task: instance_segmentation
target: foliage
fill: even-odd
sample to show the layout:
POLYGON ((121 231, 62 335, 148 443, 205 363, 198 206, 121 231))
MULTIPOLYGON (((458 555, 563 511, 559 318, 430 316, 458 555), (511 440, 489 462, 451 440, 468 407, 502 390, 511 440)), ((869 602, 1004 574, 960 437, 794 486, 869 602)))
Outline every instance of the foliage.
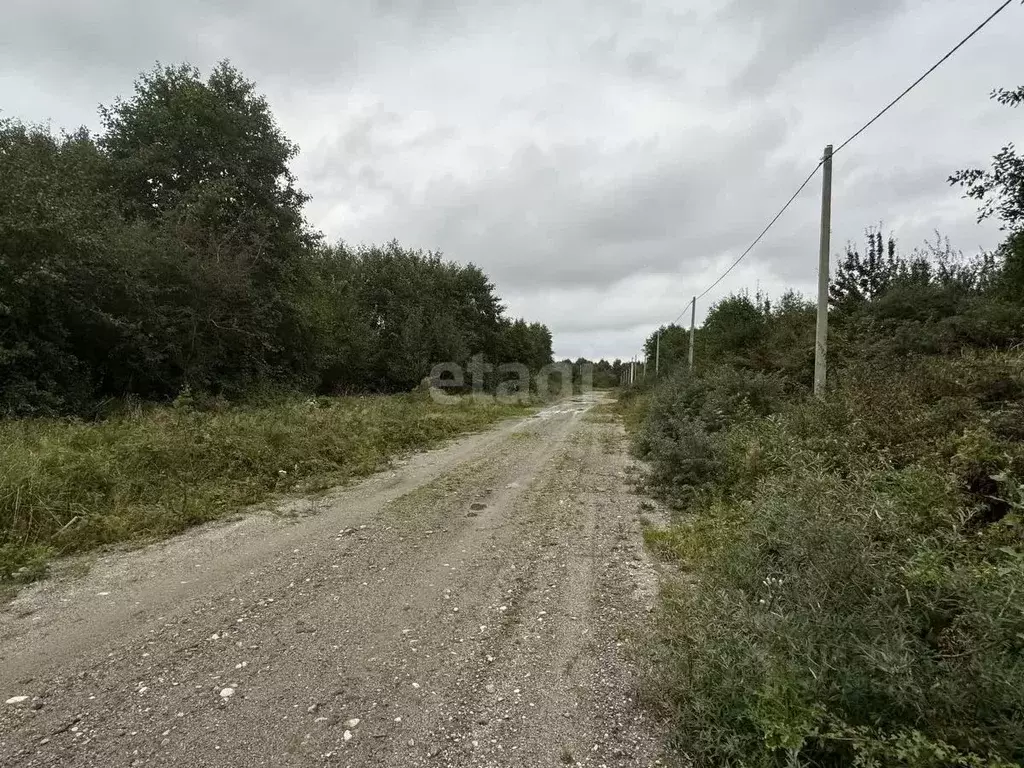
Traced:
MULTIPOLYGON (((343 245, 319 249, 318 258, 308 266, 309 288, 304 298, 305 323, 321 330, 309 354, 321 372, 317 387, 320 392, 372 390, 380 391, 407 390, 418 385, 436 363, 452 362, 468 369, 472 358, 481 353, 493 363, 520 362, 535 372, 551 362, 551 334, 544 325, 506 318, 493 286, 477 267, 442 261, 440 254, 407 251, 394 242, 382 247, 347 248, 343 245)), ((497 382, 489 378, 488 388, 497 382)))
MULTIPOLYGON (((704 514, 682 520, 667 531, 644 533, 658 553, 699 574, 699 588, 679 584, 667 593, 659 623, 657 701, 674 715, 676 745, 702 762, 740 762, 753 765, 821 764, 1004 765, 1023 758, 1024 731, 1017 715, 1024 689, 1024 611, 1014 596, 1024 585, 1020 479, 1024 474, 1024 439, 1017 422, 1024 406, 1024 359, 1019 354, 989 353, 953 359, 926 358, 883 376, 853 370, 828 401, 793 401, 766 419, 751 412, 732 418, 718 445, 723 466, 697 483, 704 514)), ((681 439, 675 448, 693 462, 699 456, 681 439)), ((672 491, 655 470, 650 477, 664 491, 672 491)))
MULTIPOLYGON (((135 216, 154 219, 183 205, 203 207, 195 192, 207 184, 215 187, 213 223, 236 229, 255 245, 258 236, 268 237, 275 228, 285 235, 301 227, 301 207, 307 197, 296 189, 288 164, 299 151, 280 131, 265 99, 256 93, 254 86, 226 61, 218 64, 204 83, 198 69, 190 65, 159 67, 138 77, 133 98, 116 100, 112 107, 100 107, 105 129, 99 143, 111 161, 128 205, 135 216)), ((276 255, 270 247, 262 255, 270 260, 276 255)))
MULTIPOLYGON (((950 183, 964 188, 966 196, 980 202, 979 221, 996 216, 1009 235, 999 252, 1005 264, 1001 277, 1001 288, 1005 296, 1011 300, 1018 300, 1024 291, 1024 157, 1016 153, 1014 145, 1010 142, 994 157, 990 170, 970 169, 960 171, 950 177, 950 183)), ((1024 85, 1013 90, 998 89, 991 96, 1003 105, 1016 107, 1024 103, 1024 85)))
MULTIPOLYGON (((620 379, 623 373, 623 365, 621 361, 617 359, 613 361, 602 359, 594 363, 590 363, 593 365, 592 374, 592 383, 595 388, 600 389, 609 389, 614 388, 620 385, 620 379)), ((591 362, 581 358, 576 361, 576 367, 579 368, 581 363, 586 364, 591 362)))
MULTIPOLYGON (((963 187, 967 196, 980 202, 979 220, 996 216, 1003 224, 1004 228, 1012 232, 1018 232, 1024 229, 1024 157, 1016 154, 1014 145, 1010 142, 994 157, 990 170, 971 169, 960 171, 950 177, 950 183, 963 187)), ((1024 85, 1014 90, 997 89, 991 96, 1004 105, 1016 107, 1024 103, 1024 85)))
POLYGON ((85 129, 64 135, 6 120, 0 127, 0 416, 98 415, 109 400, 131 397, 167 402, 186 389, 239 399, 270 391, 295 390, 312 393, 406 391, 418 385, 436 363, 521 362, 534 371, 551 362, 551 334, 543 325, 508 318, 491 282, 476 266, 445 262, 439 254, 406 249, 393 242, 381 247, 328 246, 302 219, 307 196, 297 188, 288 165, 299 149, 282 134, 264 97, 226 61, 205 78, 191 65, 159 67, 139 77, 133 95, 101 110, 104 131, 94 138, 85 129))
POLYGON ((663 326, 649 336, 645 342, 644 349, 645 356, 652 363, 657 360, 657 366, 659 370, 669 370, 687 363, 689 352, 689 330, 673 323, 667 326, 663 326))
POLYGON ((288 168, 299 150, 280 130, 265 98, 226 61, 204 78, 192 65, 158 67, 140 77, 131 96, 101 110, 103 130, 97 137, 84 130, 55 136, 46 128, 0 121, 0 417, 32 417, 0 424, 0 579, 31 580, 43 576, 49 556, 137 537, 174 532, 275 492, 363 475, 395 453, 489 422, 509 411, 496 406, 435 406, 416 398, 295 401, 296 395, 408 391, 418 386, 438 362, 485 369, 501 362, 519 362, 535 372, 552 361, 551 334, 544 325, 508 318, 493 285, 480 269, 391 243, 381 247, 330 245, 303 220, 304 195, 288 168))
POLYGON ((859 305, 885 292, 898 276, 900 263, 896 255, 897 243, 891 235, 884 243, 880 232, 870 230, 866 233, 868 246, 865 256, 848 244, 844 259, 837 264, 835 277, 831 281, 829 289, 829 305, 836 308, 844 308, 853 305, 859 305))

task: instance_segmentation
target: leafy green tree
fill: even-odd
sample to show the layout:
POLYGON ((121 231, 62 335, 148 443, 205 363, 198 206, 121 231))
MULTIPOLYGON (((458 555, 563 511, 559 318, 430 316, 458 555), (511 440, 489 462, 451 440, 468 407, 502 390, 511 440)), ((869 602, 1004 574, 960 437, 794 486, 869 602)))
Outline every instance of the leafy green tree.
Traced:
POLYGON ((813 382, 814 348, 816 317, 816 304, 795 291, 786 291, 768 310, 766 318, 766 332, 760 355, 760 367, 764 372, 780 372, 799 385, 810 388, 813 382))
MULTIPOLYGON (((950 183, 964 188, 966 196, 980 202, 979 221, 995 216, 1002 222, 1005 229, 1011 232, 1017 232, 1024 228, 1024 157, 1017 154, 1013 143, 1008 143, 994 158, 990 170, 972 169, 962 170, 949 177, 950 183)), ((1024 85, 1014 90, 997 89, 991 96, 1003 105, 1016 107, 1024 103, 1024 85)))
POLYGON ((298 150, 279 130, 266 101, 238 71, 222 61, 204 82, 198 69, 189 65, 158 68, 138 78, 133 96, 100 109, 105 129, 98 143, 112 161, 114 176, 123 194, 123 208, 129 221, 147 222, 162 229, 183 248, 184 258, 165 266, 166 289, 158 296, 158 334, 166 339, 167 381, 204 389, 242 391, 259 381, 309 375, 293 352, 306 346, 296 301, 302 260, 316 239, 305 229, 301 209, 307 197, 296 189, 288 164, 298 150))
POLYGON ((493 284, 479 268, 443 260, 440 254, 407 249, 394 242, 378 247, 327 246, 303 221, 304 194, 297 189, 288 166, 298 149, 279 131, 268 104, 249 81, 225 61, 204 80, 192 65, 160 67, 140 76, 132 96, 102 110, 104 132, 95 139, 85 130, 62 136, 12 121, 0 121, 0 415, 55 413, 93 414, 100 402, 129 395, 166 401, 185 390, 241 396, 271 388, 326 392, 411 390, 439 361, 478 365, 483 371, 502 362, 522 362, 535 372, 551 361, 551 333, 543 324, 508 319, 493 284))
POLYGON ((602 358, 593 364, 593 386, 598 389, 608 389, 618 386, 620 382, 619 377, 619 372, 615 367, 614 363, 602 358))
POLYGON ((659 374, 666 373, 679 365, 684 365, 688 362, 689 344, 689 330, 674 323, 666 326, 662 326, 645 340, 644 349, 647 359, 651 362, 652 368, 657 357, 659 374))
POLYGON ((835 275, 829 283, 829 302, 832 307, 838 309, 850 309, 880 295, 888 289, 899 274, 899 263, 895 238, 891 236, 884 240, 880 231, 868 230, 866 255, 862 255, 851 243, 847 245, 845 257, 837 266, 835 275))
POLYGON ((721 300, 712 306, 695 340, 695 365, 702 367, 730 364, 745 367, 756 367, 767 332, 767 316, 770 310, 766 300, 758 294, 753 301, 747 293, 738 293, 721 300))
POLYGON ((532 323, 520 318, 506 324, 503 329, 501 346, 498 355, 501 362, 524 364, 532 372, 536 372, 553 361, 552 338, 547 327, 539 323, 532 323))
POLYGON ((138 78, 132 98, 116 100, 112 107, 101 107, 104 131, 100 144, 116 164, 118 176, 132 214, 153 219, 184 204, 202 208, 216 201, 214 208, 203 215, 220 218, 218 223, 234 228, 261 223, 268 228, 272 224, 286 230, 302 228, 301 209, 308 197, 296 189, 288 164, 299 151, 281 132, 264 97, 256 93, 255 86, 226 61, 219 63, 205 82, 197 68, 187 64, 156 68, 138 78), (202 186, 210 187, 210 192, 197 193, 202 186), (260 223, 256 213, 267 219, 260 223))
POLYGON ((148 365, 154 352, 141 328, 147 295, 138 278, 145 265, 132 252, 134 241, 146 241, 151 233, 125 227, 117 214, 119 198, 110 184, 110 165, 85 130, 56 137, 46 130, 8 121, 0 124, 0 382, 0 411, 10 414, 80 409, 97 396, 117 388, 148 365))
MULTIPOLYGON (((973 169, 961 170, 949 178, 950 183, 964 188, 966 196, 979 201, 979 221, 995 216, 1002 222, 1003 229, 1010 233, 1000 249, 1000 255, 1004 261, 1003 278, 1004 293, 1013 300, 1020 301, 1024 294, 1024 156, 1017 154, 1014 144, 1010 142, 995 155, 990 170, 973 169)), ((1005 106, 1016 107, 1024 103, 1024 85, 1014 90, 997 89, 991 96, 1005 106)))

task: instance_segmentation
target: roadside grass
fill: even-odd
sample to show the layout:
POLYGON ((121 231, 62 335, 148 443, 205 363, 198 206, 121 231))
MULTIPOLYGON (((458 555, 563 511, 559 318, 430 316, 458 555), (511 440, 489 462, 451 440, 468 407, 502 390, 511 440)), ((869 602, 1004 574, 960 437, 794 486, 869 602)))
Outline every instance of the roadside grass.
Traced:
POLYGON ((200 412, 187 407, 141 407, 99 422, 35 419, 0 422, 0 583, 27 582, 45 577, 50 559, 117 543, 166 536, 224 516, 277 494, 314 492, 372 473, 396 456, 528 411, 528 406, 473 401, 469 396, 454 404, 441 405, 421 393, 395 396, 322 398, 257 406, 236 406, 217 412, 200 412))
POLYGON ((608 406, 619 416, 628 432, 635 433, 642 429, 651 406, 652 389, 638 386, 633 388, 619 390, 615 401, 608 406))
POLYGON ((651 468, 647 488, 676 509, 668 527, 644 526, 644 541, 654 555, 680 569, 663 584, 650 650, 652 664, 644 695, 672 725, 671 746, 694 765, 805 766, 1002 767, 1024 763, 1024 483, 1024 355, 988 351, 945 357, 922 357, 880 369, 869 360, 846 367, 826 401, 784 395, 774 377, 734 371, 675 377, 652 395, 639 395, 619 407, 633 418, 634 447, 651 468))
POLYGON ((583 415, 583 419, 588 422, 597 423, 615 423, 618 419, 617 402, 612 402, 600 403, 592 407, 583 415))

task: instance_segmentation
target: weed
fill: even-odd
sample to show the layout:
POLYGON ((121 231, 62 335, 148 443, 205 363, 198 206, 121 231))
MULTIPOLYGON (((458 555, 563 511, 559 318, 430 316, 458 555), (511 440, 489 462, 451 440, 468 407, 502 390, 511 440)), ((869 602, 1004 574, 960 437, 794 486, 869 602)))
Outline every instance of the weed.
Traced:
POLYGON ((124 541, 170 535, 193 525, 217 519, 278 493, 306 492, 339 484, 375 471, 398 453, 433 444, 455 435, 525 411, 521 407, 465 400, 457 405, 440 405, 416 396, 380 396, 291 401, 257 407, 235 407, 198 412, 182 401, 173 407, 131 411, 97 423, 43 419, 0 422, 0 531, 0 580, 30 581, 45 575, 47 558, 124 541))
POLYGON ((1024 761, 1024 609, 1023 484, 1024 448, 1012 418, 1024 400, 1024 359, 1015 353, 992 352, 905 361, 883 373, 856 362, 837 376, 839 384, 826 401, 782 398, 762 380, 756 386, 773 394, 768 399, 732 398, 742 388, 725 376, 676 383, 651 396, 649 414, 635 443, 651 465, 649 481, 660 494, 691 511, 666 528, 643 527, 644 540, 653 554, 687 571, 664 586, 651 652, 654 662, 647 695, 673 722, 672 744, 699 765, 963 766, 999 768, 1024 761))

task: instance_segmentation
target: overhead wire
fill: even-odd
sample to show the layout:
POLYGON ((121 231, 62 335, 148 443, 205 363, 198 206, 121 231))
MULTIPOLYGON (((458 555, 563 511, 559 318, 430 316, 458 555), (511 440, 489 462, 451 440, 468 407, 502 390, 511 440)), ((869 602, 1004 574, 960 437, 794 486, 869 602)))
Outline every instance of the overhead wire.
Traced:
POLYGON ((803 190, 810 182, 824 163, 823 157, 804 181, 779 211, 746 250, 703 292, 696 297, 697 301, 701 299, 717 286, 756 246, 792 204, 803 190))
POLYGON ((1006 0, 944 56, 859 129, 837 147, 832 153, 835 154, 842 150, 884 115, 951 57, 971 39, 976 35, 1010 5, 1015 0, 1006 0))
MULTIPOLYGON (((845 148, 881 118, 943 64, 1007 8, 1015 0, 1006 0, 1002 4, 977 26, 973 29, 954 47, 919 77, 912 84, 833 150, 833 156, 845 148)), ((710 285, 701 293, 695 297, 694 301, 702 299, 712 290, 746 258, 789 208, 814 177, 825 161, 824 156, 786 203, 754 240, 726 270, 710 285)), ((685 313, 685 307, 671 324, 677 323, 685 313)))

